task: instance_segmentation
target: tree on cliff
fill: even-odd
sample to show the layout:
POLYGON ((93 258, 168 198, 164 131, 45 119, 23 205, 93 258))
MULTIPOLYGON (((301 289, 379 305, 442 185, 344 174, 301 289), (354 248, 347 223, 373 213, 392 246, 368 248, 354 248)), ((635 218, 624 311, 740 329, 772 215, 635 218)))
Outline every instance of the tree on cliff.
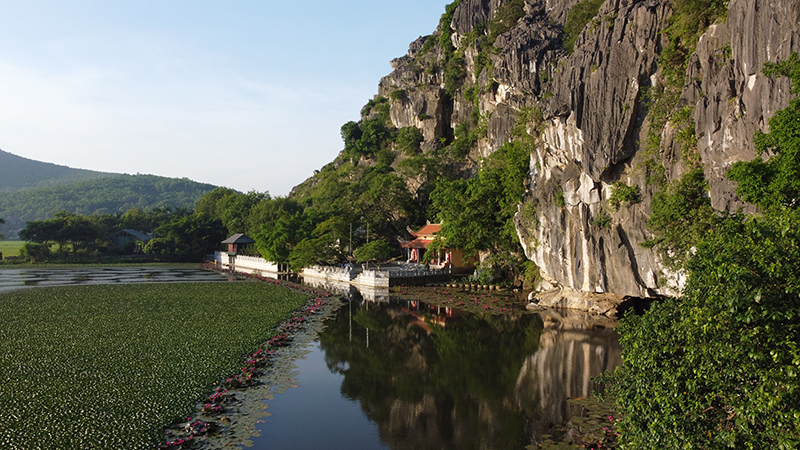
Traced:
MULTIPOLYGON (((626 316, 620 329, 625 361, 613 376, 611 389, 625 418, 618 424, 626 448, 777 448, 784 449, 800 447, 800 270, 800 191, 798 187, 800 160, 800 99, 795 98, 769 121, 771 133, 757 136, 759 152, 772 152, 772 158, 735 164, 729 176, 739 183, 739 196, 762 207, 762 213, 749 217, 735 215, 721 218, 706 232, 685 265, 690 275, 683 297, 654 304, 644 316, 626 316)), ((790 60, 766 67, 765 73, 785 75, 792 79, 792 92, 800 94, 800 62, 794 53, 790 60)))

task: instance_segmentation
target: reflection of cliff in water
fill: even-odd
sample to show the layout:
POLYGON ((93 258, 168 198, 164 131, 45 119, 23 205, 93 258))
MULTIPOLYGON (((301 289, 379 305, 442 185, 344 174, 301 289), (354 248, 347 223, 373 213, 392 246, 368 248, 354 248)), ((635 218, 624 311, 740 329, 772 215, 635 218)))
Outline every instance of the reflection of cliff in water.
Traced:
POLYGON ((329 369, 344 375, 341 391, 344 396, 360 402, 362 409, 377 426, 382 439, 395 449, 488 448, 522 448, 529 439, 525 431, 526 419, 516 403, 514 389, 518 375, 527 355, 536 350, 542 323, 537 315, 483 317, 460 315, 444 308, 429 307, 418 302, 392 301, 388 303, 351 303, 340 310, 336 318, 329 321, 320 341, 329 369))
POLYGON ((618 340, 618 333, 611 328, 617 325, 613 320, 572 311, 557 312, 547 311, 539 313, 544 325, 539 341, 538 351, 527 357, 519 374, 516 390, 521 403, 533 400, 533 407, 538 411, 533 424, 535 440, 545 430, 553 426, 564 423, 569 417, 571 412, 565 399, 589 396, 597 386, 592 382, 592 378, 621 365, 621 351, 618 340))
POLYGON ((382 439, 395 449, 487 448, 492 449, 522 448, 548 429, 556 417, 563 417, 566 396, 580 395, 590 388, 588 378, 617 363, 619 356, 615 333, 609 329, 581 329, 579 324, 554 326, 553 317, 533 314, 518 316, 477 316, 415 302, 392 301, 386 303, 350 302, 330 321, 320 339, 328 367, 345 377, 340 390, 345 397, 359 401, 362 409, 378 427, 382 439))

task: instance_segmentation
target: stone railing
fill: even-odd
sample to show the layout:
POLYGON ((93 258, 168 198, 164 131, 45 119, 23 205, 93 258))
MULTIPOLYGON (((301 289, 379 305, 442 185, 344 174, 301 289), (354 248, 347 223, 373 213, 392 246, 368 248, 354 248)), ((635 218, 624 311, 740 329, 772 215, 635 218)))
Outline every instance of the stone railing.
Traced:
POLYGON ((218 267, 234 270, 238 272, 253 274, 279 274, 279 268, 277 264, 267 261, 264 258, 230 254, 226 252, 214 252, 213 259, 218 267))
POLYGON ((382 287, 389 288, 389 274, 375 270, 365 270, 353 281, 355 285, 356 284, 373 287, 382 287))
POLYGON ((300 274, 304 277, 320 278, 334 281, 349 282, 354 279, 356 274, 352 271, 350 269, 330 266, 312 266, 302 270, 300 274))
POLYGON ((423 277, 444 275, 448 275, 452 272, 450 268, 438 269, 425 269, 425 266, 416 264, 406 265, 395 268, 389 270, 390 275, 392 278, 423 277))
POLYGON ((237 255, 235 261, 235 265, 237 269, 245 269, 278 273, 279 272, 279 268, 277 264, 267 261, 264 258, 247 256, 237 255))

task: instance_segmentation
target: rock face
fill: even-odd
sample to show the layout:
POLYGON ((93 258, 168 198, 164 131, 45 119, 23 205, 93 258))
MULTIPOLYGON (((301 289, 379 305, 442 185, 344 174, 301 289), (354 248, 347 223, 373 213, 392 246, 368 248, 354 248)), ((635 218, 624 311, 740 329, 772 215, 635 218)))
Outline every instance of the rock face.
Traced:
MULTIPOLYGON (((644 165, 648 160, 663 165, 668 180, 678 179, 687 169, 678 141, 679 124, 665 123, 659 147, 647 149, 644 143, 653 121, 645 90, 663 84, 663 69, 658 66, 658 56, 667 44, 663 33, 673 13, 669 2, 660 0, 606 0, 575 41, 572 53, 564 49, 564 25, 577 0, 460 0, 449 21, 444 20, 433 36, 413 42, 407 55, 392 61, 394 71, 380 82, 380 95, 392 96, 391 119, 397 127, 414 126, 422 130, 427 150, 453 137, 455 127, 477 111, 486 122, 487 131, 466 159, 474 164, 510 140, 520 112, 533 107, 541 113, 542 121, 527 128, 536 136, 525 202, 536 209, 536 222, 517 220, 517 230, 526 255, 540 267, 545 287, 578 293, 611 293, 621 296, 647 297, 679 294, 684 279, 666 269, 656 252, 639 245, 653 235, 647 227, 651 199, 658 188, 650 185, 644 165), (465 70, 459 88, 448 90, 448 54, 440 45, 430 46, 427 39, 440 39, 444 34, 461 53, 465 70), (639 202, 614 208, 607 202, 618 182, 640 189, 639 202), (486 42, 477 38, 499 24, 504 27, 486 52, 486 42)), ((733 183, 725 179, 725 173, 734 161, 754 158, 753 132, 766 131, 768 118, 789 104, 789 80, 768 78, 761 73, 764 63, 786 60, 792 51, 800 52, 800 3, 796 0, 731 0, 726 20, 712 25, 703 33, 690 59, 678 105, 694 113, 688 120, 695 128, 699 157, 709 184, 712 206, 723 211, 744 206, 736 199, 733 183)))

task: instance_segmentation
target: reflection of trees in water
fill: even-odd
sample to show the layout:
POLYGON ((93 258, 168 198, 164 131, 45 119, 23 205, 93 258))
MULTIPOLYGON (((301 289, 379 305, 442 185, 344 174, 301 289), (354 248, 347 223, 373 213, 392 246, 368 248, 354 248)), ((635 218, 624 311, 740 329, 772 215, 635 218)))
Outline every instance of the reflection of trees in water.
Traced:
POLYGON ((613 369, 621 364, 621 351, 618 341, 618 334, 612 329, 616 322, 575 312, 556 313, 550 311, 540 313, 544 324, 544 329, 541 334, 538 351, 527 357, 520 373, 517 388, 518 398, 534 402, 533 406, 538 412, 532 426, 536 438, 553 426, 564 423, 574 411, 569 410, 566 398, 588 397, 596 387, 591 380, 605 371, 613 369))
POLYGON ((444 327, 435 324, 431 313, 419 314, 398 303, 380 303, 360 308, 353 304, 343 307, 335 318, 329 321, 320 341, 329 369, 345 375, 341 389, 344 396, 359 401, 369 418, 377 424, 382 438, 394 448, 434 449, 449 448, 521 448, 530 440, 526 427, 534 413, 519 401, 515 391, 520 372, 528 356, 536 352, 542 327, 541 319, 536 315, 480 317, 469 315, 448 318, 444 327))

